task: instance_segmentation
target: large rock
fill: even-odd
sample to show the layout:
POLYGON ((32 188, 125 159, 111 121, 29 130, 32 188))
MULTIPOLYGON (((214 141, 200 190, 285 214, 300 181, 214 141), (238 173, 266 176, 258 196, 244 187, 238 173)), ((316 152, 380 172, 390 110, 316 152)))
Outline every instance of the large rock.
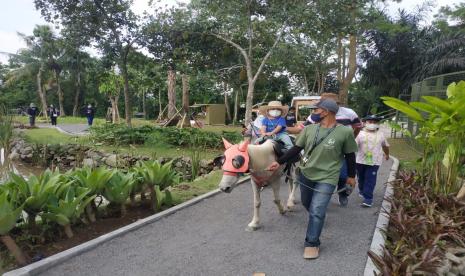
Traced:
POLYGON ((32 154, 33 150, 32 147, 28 146, 24 148, 23 148, 21 152, 22 154, 27 155, 32 154))
POLYGON ((9 159, 13 161, 18 161, 20 159, 20 155, 15 151, 13 152, 9 155, 9 159))
POLYGON ((106 158, 105 159, 104 163, 109 166, 113 167, 117 167, 117 156, 116 154, 112 154, 110 155, 106 158))

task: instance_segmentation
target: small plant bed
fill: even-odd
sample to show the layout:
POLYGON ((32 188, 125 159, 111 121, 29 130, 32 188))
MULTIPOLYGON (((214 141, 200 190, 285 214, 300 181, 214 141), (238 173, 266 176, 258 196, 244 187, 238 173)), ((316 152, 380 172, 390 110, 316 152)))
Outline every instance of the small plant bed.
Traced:
POLYGON ((63 173, 47 171, 38 176, 31 176, 28 180, 12 173, 8 181, 0 186, 0 234, 3 243, 0 243, 0 270, 10 270, 57 253, 87 241, 188 200, 216 188, 221 176, 221 171, 215 171, 194 181, 178 184, 179 178, 171 168, 171 163, 162 164, 156 161, 140 162, 132 169, 124 173, 120 170, 99 168, 95 169, 83 168, 63 173))
POLYGON ((465 267, 465 203, 457 200, 454 196, 438 194, 421 184, 418 177, 413 172, 401 172, 399 179, 394 185, 394 195, 390 198, 391 206, 390 220, 386 233, 386 243, 381 257, 370 252, 369 255, 383 275, 464 275, 465 267))

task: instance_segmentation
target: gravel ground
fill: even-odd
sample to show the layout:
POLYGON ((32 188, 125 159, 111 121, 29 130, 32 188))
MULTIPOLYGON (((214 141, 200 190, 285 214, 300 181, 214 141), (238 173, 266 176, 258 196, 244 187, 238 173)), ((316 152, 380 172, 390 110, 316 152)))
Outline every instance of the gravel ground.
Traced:
MULTIPOLYGON (((264 272, 267 276, 278 275, 362 275, 381 203, 392 160, 381 165, 379 173, 374 205, 370 210, 359 207, 361 200, 355 190, 350 199, 348 208, 340 208, 337 203, 337 196, 333 196, 328 210, 326 222, 321 238, 320 258, 316 260, 306 260, 302 259, 304 236, 308 219, 307 213, 301 205, 297 205, 294 211, 280 216, 272 200, 272 191, 268 187, 262 194, 261 220, 263 228, 254 232, 246 232, 245 228, 252 216, 252 191, 249 182, 239 186, 230 194, 220 194, 137 230, 112 240, 95 249, 73 258, 40 275, 213 275, 251 275, 255 272, 264 272)), ((283 200, 287 193, 287 187, 282 186, 281 193, 283 200)))

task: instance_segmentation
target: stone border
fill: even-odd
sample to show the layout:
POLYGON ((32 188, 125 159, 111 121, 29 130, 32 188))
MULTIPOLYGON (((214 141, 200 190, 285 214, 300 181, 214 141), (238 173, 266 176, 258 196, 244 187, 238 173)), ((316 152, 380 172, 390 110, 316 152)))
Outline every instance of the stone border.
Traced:
MULTIPOLYGON (((165 217, 175 213, 183 209, 196 204, 206 199, 221 193, 220 189, 216 189, 205 194, 197 197, 161 212, 137 221, 96 238, 46 258, 18 269, 7 272, 2 276, 18 276, 35 275, 45 271, 71 258, 93 249, 100 245, 113 239, 138 229, 144 226, 157 221, 165 217)), ((250 177, 248 176, 239 180, 238 185, 249 181, 250 177)))
MULTIPOLYGON (((399 160, 391 155, 391 157, 393 160, 393 164, 391 168, 387 182, 387 185, 384 197, 378 218, 373 236, 372 242, 370 246, 370 250, 376 254, 381 256, 385 242, 385 238, 382 232, 386 230, 388 226, 389 220, 389 214, 391 210, 391 204, 387 200, 393 193, 393 188, 392 183, 396 178, 397 173, 399 166, 399 160)), ((370 276, 381 273, 376 267, 370 257, 367 257, 367 260, 364 272, 364 276, 370 276)))

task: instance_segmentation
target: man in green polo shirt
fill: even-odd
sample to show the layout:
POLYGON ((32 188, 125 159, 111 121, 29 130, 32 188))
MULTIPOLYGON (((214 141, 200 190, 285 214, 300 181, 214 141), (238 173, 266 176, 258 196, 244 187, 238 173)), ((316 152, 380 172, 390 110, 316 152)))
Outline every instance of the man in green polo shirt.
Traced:
POLYGON ((302 159, 298 176, 298 182, 300 185, 302 203, 309 213, 309 220, 306 233, 305 244, 304 258, 309 259, 314 259, 319 256, 320 236, 324 223, 327 207, 338 182, 341 168, 344 157, 347 162, 348 168, 348 174, 347 183, 353 187, 355 186, 355 154, 357 148, 352 129, 339 125, 336 121, 335 116, 339 108, 336 102, 331 99, 323 99, 317 104, 312 116, 312 120, 317 123, 304 128, 303 132, 298 136, 294 147, 290 149, 287 153, 269 166, 268 170, 275 170, 294 156, 304 150, 304 155, 302 159))

